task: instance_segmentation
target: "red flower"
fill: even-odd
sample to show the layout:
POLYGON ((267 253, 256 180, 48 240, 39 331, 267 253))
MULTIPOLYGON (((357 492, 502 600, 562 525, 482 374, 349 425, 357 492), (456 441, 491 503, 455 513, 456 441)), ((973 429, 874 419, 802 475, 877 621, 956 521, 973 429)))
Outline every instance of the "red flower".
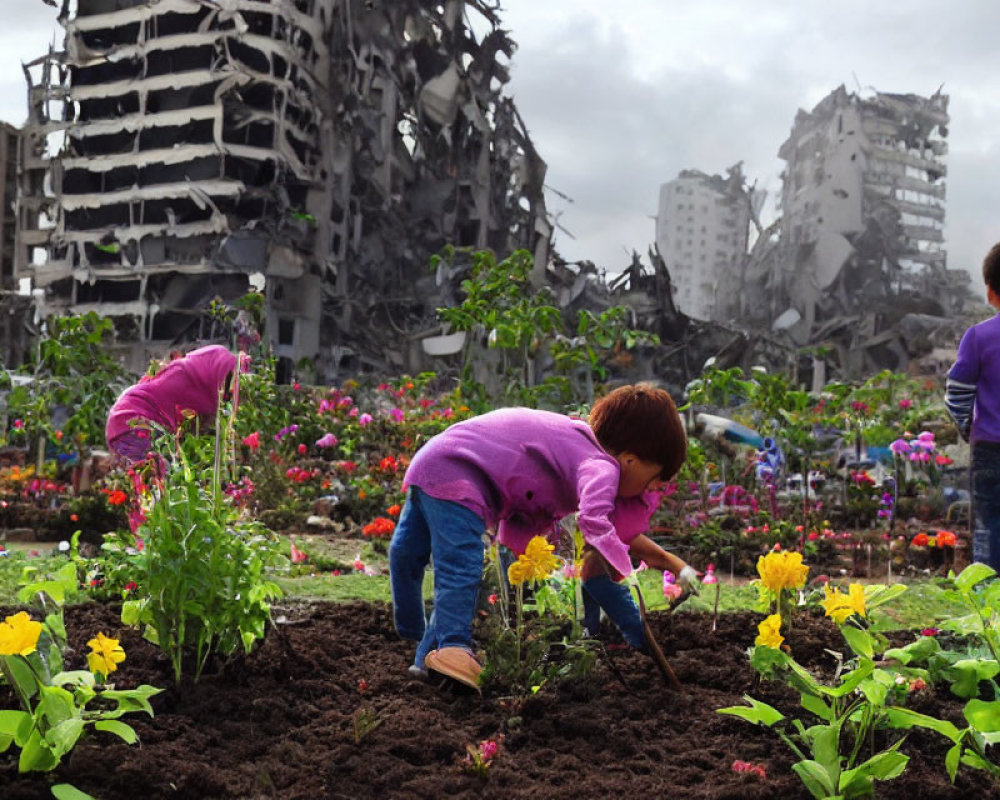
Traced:
POLYGON ((298 453, 301 455, 306 455, 307 451, 307 447, 304 443, 300 443, 297 448, 298 453))
POLYGON ((367 681, 363 679, 359 679, 359 692, 363 693, 367 691, 368 687, 367 681))
POLYGON ((376 538, 389 538, 395 529, 395 523, 391 520, 385 517, 377 517, 373 521, 362 528, 362 534, 367 537, 376 538))
POLYGON ((73 522, 77 522, 79 520, 78 515, 74 513, 70 515, 69 519, 73 522))
POLYGON ((242 439, 242 443, 250 448, 252 452, 256 452, 260 446, 260 433, 256 431, 242 439))
POLYGON ((953 459, 943 455, 936 455, 935 460, 937 465, 942 467, 944 466, 948 466, 954 463, 953 459))
POLYGON ((734 772, 755 775, 761 780, 766 780, 766 772, 763 766, 750 762, 739 760, 735 760, 731 767, 734 772))
POLYGON ((939 629, 933 627, 929 627, 924 629, 920 633, 924 636, 936 636, 940 633, 939 629))
POLYGON ((108 502, 110 505, 117 506, 125 504, 128 500, 127 494, 121 490, 113 490, 108 496, 108 502))
POLYGON ((491 606, 495 605, 498 600, 498 595, 494 593, 488 596, 488 601, 491 606))
POLYGON ((137 590, 138 586, 136 582, 130 580, 124 587, 125 592, 133 592, 137 590))
POLYGON ((386 513, 390 516, 395 517, 399 515, 402 510, 400 504, 395 504, 386 509, 386 513))
POLYGON ((928 534, 924 532, 920 532, 914 536, 912 541, 912 545, 917 546, 927 546, 929 542, 928 534))
POLYGON ((945 530, 940 530, 935 537, 935 542, 937 547, 954 547, 957 541, 957 537, 953 532, 945 530))

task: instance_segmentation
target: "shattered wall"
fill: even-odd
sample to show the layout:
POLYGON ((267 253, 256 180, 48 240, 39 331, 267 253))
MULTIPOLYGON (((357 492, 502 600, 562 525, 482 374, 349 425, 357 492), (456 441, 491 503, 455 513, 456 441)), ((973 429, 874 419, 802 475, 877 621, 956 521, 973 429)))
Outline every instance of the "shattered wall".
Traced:
POLYGON ((920 317, 942 321, 960 310, 968 293, 965 272, 947 270, 943 233, 949 97, 938 92, 929 97, 876 92, 865 99, 840 86, 809 112, 799 110, 789 138, 782 144, 778 155, 786 162, 781 200, 780 237, 762 236, 748 260, 747 289, 743 297, 742 320, 780 333, 797 346, 829 347, 831 366, 844 376, 869 374, 883 368, 902 369, 925 348, 915 343, 930 337, 937 326, 920 317), (906 326, 919 328, 925 335, 913 339, 901 333, 906 326))
POLYGON ((677 178, 661 185, 656 226, 656 243, 660 253, 669 261, 677 284, 676 303, 691 318, 723 322, 731 321, 738 306, 736 289, 747 248, 751 210, 756 192, 746 186, 740 163, 727 170, 727 176, 709 175, 698 170, 682 170, 677 178))
POLYGON ((17 288, 14 276, 14 257, 16 246, 15 232, 16 228, 17 177, 20 158, 21 134, 19 129, 9 124, 0 122, 0 190, 2 197, 0 204, 0 290, 13 290, 17 288))
POLYGON ((114 317, 121 338, 138 342, 133 361, 208 334, 205 309, 215 296, 230 302, 247 291, 255 274, 264 276, 268 335, 287 377, 299 359, 313 360, 319 376, 333 381, 343 369, 413 369, 421 359, 420 338, 440 331, 433 311, 449 288, 427 272, 428 257, 448 243, 507 252, 521 246, 532 250, 544 269, 551 236, 541 192, 545 169, 511 100, 502 94, 513 44, 499 24, 495 6, 478 0, 365 2, 338 0, 64 0, 65 50, 48 54, 26 66, 29 88, 29 148, 43 171, 25 175, 25 208, 41 212, 37 225, 24 227, 22 251, 42 243, 48 254, 43 265, 24 255, 17 268, 44 292, 41 314, 94 311, 114 317), (49 159, 45 144, 56 134, 66 134, 62 146, 49 159), (477 38, 469 21, 472 15, 486 34, 477 38))

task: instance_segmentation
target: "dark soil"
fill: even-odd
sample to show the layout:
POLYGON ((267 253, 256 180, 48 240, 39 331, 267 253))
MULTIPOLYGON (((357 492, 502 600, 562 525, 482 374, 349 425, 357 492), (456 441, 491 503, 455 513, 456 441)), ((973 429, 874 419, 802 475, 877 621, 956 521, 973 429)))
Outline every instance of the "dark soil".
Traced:
MULTIPOLYGON (((415 681, 405 673, 413 647, 395 636, 388 609, 382 606, 314 604, 275 610, 280 623, 250 656, 210 668, 199 683, 174 687, 167 662, 135 632, 121 627, 115 608, 95 604, 66 610, 72 652, 66 668, 82 667, 85 642, 99 630, 121 639, 128 658, 114 676, 120 689, 147 682, 167 689, 152 700, 156 717, 134 714, 125 718, 138 732, 141 743, 130 747, 107 733, 89 733, 53 774, 18 775, 12 750, 0 756, 0 796, 6 800, 48 800, 50 783, 67 782, 103 800, 133 800, 137 798, 441 798, 445 797, 524 798, 660 797, 794 800, 811 797, 791 770, 792 754, 773 732, 715 712, 718 708, 741 703, 744 692, 793 714, 798 710, 795 693, 778 684, 757 684, 746 657, 759 615, 723 615, 714 634, 708 616, 652 614, 651 623, 671 665, 684 687, 682 694, 667 689, 652 660, 634 651, 612 650, 589 679, 544 687, 539 693, 519 701, 487 691, 482 696, 449 683, 415 681), (471 774, 461 766, 466 746, 502 732, 506 737, 486 780, 471 774), (354 718, 359 711, 376 715, 382 723, 356 743, 354 718), (731 769, 736 759, 763 765, 767 779, 731 769)), ((981 773, 962 767, 953 787, 944 770, 945 743, 936 736, 914 731, 902 749, 912 757, 901 778, 877 785, 878 798, 998 798, 1000 787, 981 773)), ((817 619, 798 621, 789 642, 798 659, 818 667, 833 665, 824 648, 840 649, 843 642, 832 623, 817 619)), ((918 699, 919 711, 961 721, 961 705, 944 689, 927 688, 918 699)), ((14 708, 12 697, 0 689, 0 708, 14 708)))

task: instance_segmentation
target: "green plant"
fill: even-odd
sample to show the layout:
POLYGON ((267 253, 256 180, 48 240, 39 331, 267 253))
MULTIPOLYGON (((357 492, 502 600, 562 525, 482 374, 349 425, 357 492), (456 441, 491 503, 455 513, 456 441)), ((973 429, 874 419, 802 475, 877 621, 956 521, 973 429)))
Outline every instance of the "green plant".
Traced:
MULTIPOLYGON (((74 747, 88 727, 115 734, 131 745, 137 741, 134 730, 120 719, 126 712, 141 711, 154 715, 148 699, 162 690, 145 684, 129 690, 117 690, 106 684, 106 676, 115 671, 126 656, 118 641, 99 633, 89 643, 88 670, 63 671, 63 654, 67 643, 61 604, 67 592, 76 588, 76 564, 68 563, 51 575, 36 581, 30 572, 18 595, 21 601, 33 600, 41 609, 42 622, 35 621, 25 610, 9 615, 0 624, 0 672, 9 684, 20 706, 21 710, 0 710, 0 754, 14 745, 20 749, 18 767, 20 772, 53 770, 74 747)), ((64 784, 51 787, 56 797, 72 797, 75 789, 64 784)))
POLYGON ((211 652, 230 657, 240 645, 248 653, 257 639, 263 638, 270 611, 269 601, 281 595, 278 585, 265 577, 265 571, 284 560, 278 550, 276 537, 259 523, 242 519, 221 488, 221 460, 229 427, 218 422, 213 464, 197 469, 184 450, 198 448, 189 436, 173 450, 172 461, 152 487, 152 501, 139 532, 147 543, 135 565, 140 597, 124 602, 121 619, 127 624, 144 626, 146 637, 158 644, 171 661, 176 682, 181 680, 185 651, 194 651, 194 680, 198 680, 211 652))
POLYGON ((819 681, 780 647, 782 639, 777 632, 781 622, 769 627, 763 622, 756 646, 751 650, 751 663, 764 676, 780 676, 800 692, 800 706, 819 721, 808 725, 801 719, 790 719, 773 707, 745 695, 749 707, 737 706, 719 709, 719 713, 728 714, 774 729, 800 760, 792 768, 817 800, 871 796, 875 780, 888 780, 900 775, 909 759, 899 751, 903 738, 893 741, 876 753, 871 746, 875 732, 898 728, 889 714, 888 700, 895 683, 893 671, 875 665, 875 639, 864 622, 866 610, 890 601, 906 588, 877 586, 862 588, 852 586, 850 594, 827 592, 827 614, 837 620, 847 643, 854 654, 853 666, 845 671, 838 667, 834 686, 819 681), (863 749, 868 743, 870 755, 864 759, 863 749))

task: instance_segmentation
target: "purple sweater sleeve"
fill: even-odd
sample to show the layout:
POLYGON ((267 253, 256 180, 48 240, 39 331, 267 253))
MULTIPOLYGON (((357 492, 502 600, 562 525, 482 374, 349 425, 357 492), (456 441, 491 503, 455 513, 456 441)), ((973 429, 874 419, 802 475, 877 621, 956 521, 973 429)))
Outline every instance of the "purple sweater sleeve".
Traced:
POLYGON ((977 329, 975 325, 968 329, 963 336, 958 349, 956 360, 948 374, 946 384, 945 405, 949 414, 956 424, 961 435, 965 440, 969 439, 973 416, 980 372, 976 333, 977 329))
POLYGON ((619 474, 613 463, 604 460, 590 459, 579 466, 577 481, 579 505, 577 522, 585 541, 595 547, 620 574, 627 575, 632 572, 628 546, 620 537, 611 519, 615 506, 619 474))

